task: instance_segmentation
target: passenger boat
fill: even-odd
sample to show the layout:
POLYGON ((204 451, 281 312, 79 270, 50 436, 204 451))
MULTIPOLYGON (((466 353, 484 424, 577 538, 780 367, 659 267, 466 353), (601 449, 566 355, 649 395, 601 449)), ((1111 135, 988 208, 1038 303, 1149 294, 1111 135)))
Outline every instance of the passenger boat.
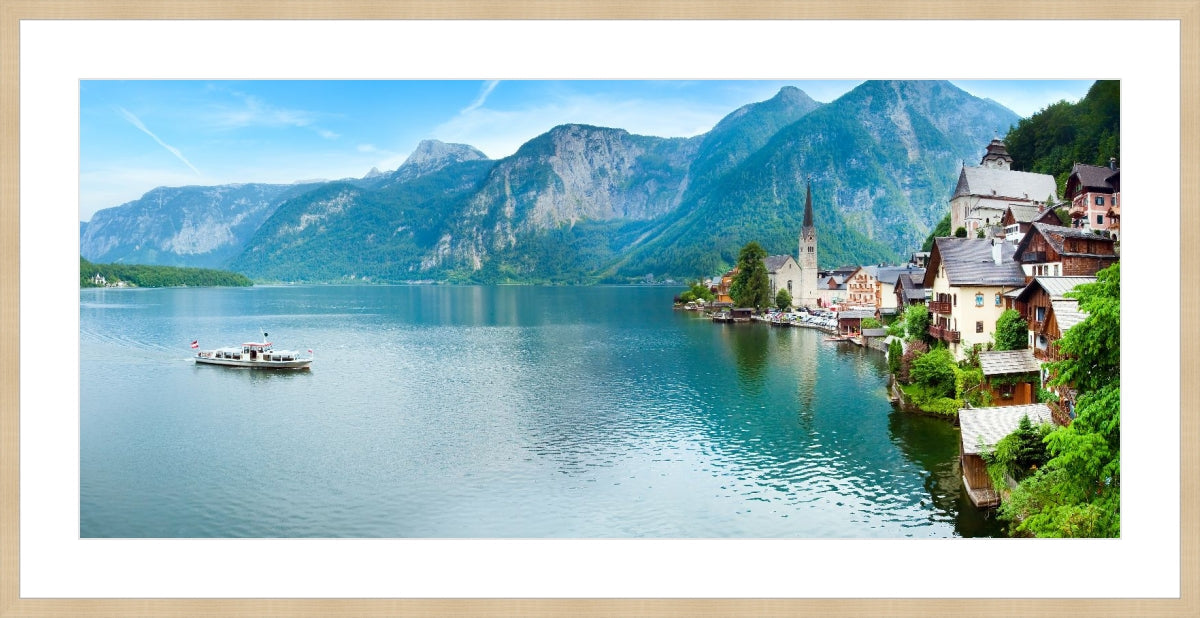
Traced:
MULTIPOLYGON (((275 349, 270 341, 242 343, 240 347, 224 347, 211 350, 197 352, 194 363, 261 369, 309 369, 313 359, 312 350, 308 350, 306 358, 296 351, 275 349)), ((193 341, 192 346, 197 347, 197 342, 193 341)))

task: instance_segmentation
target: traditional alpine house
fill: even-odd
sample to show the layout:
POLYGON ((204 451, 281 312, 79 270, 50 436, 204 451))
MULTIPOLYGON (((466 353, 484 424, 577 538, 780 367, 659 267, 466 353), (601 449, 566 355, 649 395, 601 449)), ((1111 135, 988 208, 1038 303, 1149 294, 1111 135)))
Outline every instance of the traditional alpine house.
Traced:
POLYGON ((946 342, 957 359, 964 359, 968 350, 977 345, 984 347, 991 341, 997 319, 1005 307, 1003 293, 1025 285, 1025 278, 1020 266, 1013 258, 1015 247, 998 239, 960 238, 936 238, 923 285, 930 293, 929 308, 931 316, 930 336, 946 342))
POLYGON ((922 268, 912 273, 903 273, 898 276, 894 291, 898 312, 902 313, 911 304, 926 304, 926 291, 923 282, 926 269, 922 268))
MULTIPOLYGON (((1015 308, 1028 325, 1030 341, 1029 346, 1033 356, 1039 363, 1054 362, 1062 359, 1057 344, 1065 332, 1086 318, 1087 314, 1080 311, 1077 299, 1065 296, 1080 285, 1096 282, 1096 277, 1036 277, 1015 298, 1015 308)), ((1067 419, 1074 418, 1075 391, 1068 386, 1049 386, 1059 397, 1058 406, 1067 419)), ((1048 371, 1043 368, 1040 375, 1042 385, 1049 379, 1048 371)))
POLYGON ((1070 213, 1073 227, 1088 230, 1102 230, 1109 234, 1113 229, 1112 222, 1108 218, 1109 208, 1120 205, 1120 170, 1116 165, 1116 161, 1113 157, 1107 167, 1076 163, 1067 181, 1065 190, 1067 199, 1071 202, 1070 213))
POLYGON ((1034 206, 1016 205, 1010 205, 1001 218, 1001 225, 1006 242, 1018 243, 1021 239, 1031 228, 1033 223, 1037 222, 1052 225, 1061 225, 1061 221, 1054 208, 1048 208, 1043 205, 1034 206))
POLYGON ((1119 260, 1113 239, 1083 229, 1035 223, 1016 246, 1016 258, 1028 278, 1043 276, 1091 276, 1119 260))

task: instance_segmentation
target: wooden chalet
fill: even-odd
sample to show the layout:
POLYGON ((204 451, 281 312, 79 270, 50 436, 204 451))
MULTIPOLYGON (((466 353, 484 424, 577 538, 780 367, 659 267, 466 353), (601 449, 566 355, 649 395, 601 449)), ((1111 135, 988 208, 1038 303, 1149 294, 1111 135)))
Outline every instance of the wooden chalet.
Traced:
POLYGON ((1027 280, 1040 276, 1091 276, 1119 260, 1113 239, 1084 229, 1035 223, 1017 245, 1015 258, 1021 265, 1027 280))
POLYGON ((999 351, 981 351, 978 355, 984 378, 983 385, 989 392, 992 405, 998 407, 1004 406, 1027 405, 1036 402, 1036 385, 1040 384, 1041 370, 1040 363, 1028 349, 999 351))
POLYGON ((912 273, 902 273, 897 278, 894 290, 896 301, 897 312, 902 313, 907 306, 914 304, 926 304, 926 291, 923 285, 925 270, 921 269, 912 273))
MULTIPOLYGON (((1016 296, 1014 307, 1028 323, 1031 351, 1035 359, 1041 363, 1059 361, 1062 357, 1056 345, 1065 332, 1086 318, 1087 314, 1080 311, 1077 300, 1065 295, 1080 285, 1096 282, 1096 277, 1037 277, 1016 296)), ((1059 421, 1066 425, 1074 416, 1075 391, 1068 386, 1050 387, 1059 397, 1058 407, 1062 416, 1059 421)), ((1043 385, 1048 376, 1044 370, 1041 375, 1043 385)))
POLYGON ((1044 204, 1032 205, 1023 205, 1011 204, 1005 211, 1000 223, 1005 239, 1011 242, 1018 242, 1031 228, 1033 223, 1044 223, 1050 225, 1061 225, 1061 221, 1054 208, 1047 208, 1044 204))
POLYGON ((960 459, 964 485, 973 504, 978 507, 990 507, 1000 505, 1001 493, 994 488, 986 470, 983 454, 991 452, 999 441, 1017 429, 1022 418, 1027 417, 1035 425, 1053 422, 1050 408, 1044 404, 1030 404, 999 407, 964 409, 959 410, 960 437, 960 459))

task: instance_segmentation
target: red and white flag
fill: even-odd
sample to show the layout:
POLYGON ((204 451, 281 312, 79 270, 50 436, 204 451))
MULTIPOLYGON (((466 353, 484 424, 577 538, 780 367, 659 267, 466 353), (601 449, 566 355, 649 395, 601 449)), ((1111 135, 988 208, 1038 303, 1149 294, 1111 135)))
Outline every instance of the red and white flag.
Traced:
POLYGON ((199 347, 198 344, 198 340, 193 340, 190 345, 191 349, 196 349, 199 347))

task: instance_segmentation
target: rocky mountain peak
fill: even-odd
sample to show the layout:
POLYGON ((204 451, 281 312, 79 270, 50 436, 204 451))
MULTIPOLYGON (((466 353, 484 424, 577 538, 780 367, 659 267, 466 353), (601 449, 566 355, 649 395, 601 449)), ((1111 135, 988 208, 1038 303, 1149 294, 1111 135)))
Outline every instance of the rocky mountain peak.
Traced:
POLYGON ((470 145, 462 144, 445 143, 435 139, 422 140, 405 162, 394 172, 389 184, 405 182, 436 172, 450 165, 460 162, 489 159, 486 155, 470 145))

